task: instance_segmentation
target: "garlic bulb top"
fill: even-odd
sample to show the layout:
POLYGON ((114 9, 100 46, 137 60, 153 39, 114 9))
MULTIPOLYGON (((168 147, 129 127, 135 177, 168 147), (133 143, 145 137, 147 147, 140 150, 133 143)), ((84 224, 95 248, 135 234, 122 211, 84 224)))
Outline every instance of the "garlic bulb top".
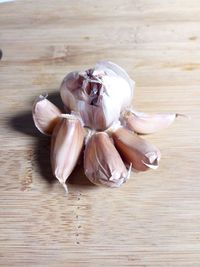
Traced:
POLYGON ((131 80, 125 70, 113 63, 108 61, 101 61, 96 64, 95 68, 80 72, 71 72, 63 80, 60 90, 62 101, 69 110, 77 113, 82 119, 85 126, 98 130, 103 130, 109 127, 110 125, 118 120, 122 111, 130 105, 133 97, 134 81, 131 80))

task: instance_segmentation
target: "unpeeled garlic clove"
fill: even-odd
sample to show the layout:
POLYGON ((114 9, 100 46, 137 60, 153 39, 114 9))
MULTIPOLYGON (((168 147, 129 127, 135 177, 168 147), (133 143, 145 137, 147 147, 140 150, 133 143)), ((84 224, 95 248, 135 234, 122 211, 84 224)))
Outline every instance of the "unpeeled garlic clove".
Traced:
POLYGON ((55 126, 58 121, 58 118, 61 113, 61 111, 52 103, 48 100, 46 96, 44 96, 40 95, 35 101, 33 106, 32 113, 33 118, 35 125, 40 132, 47 135, 51 135, 52 132, 55 126))
POLYGON ((139 171, 145 171, 149 169, 149 168, 156 169, 158 166, 159 161, 161 156, 160 152, 155 146, 128 130, 122 127, 115 130, 112 134, 112 138, 113 136, 114 143, 117 149, 121 155, 123 160, 128 164, 132 164, 133 168, 139 171))
POLYGON ((92 183, 104 185, 110 187, 118 187, 122 185, 128 178, 130 173, 128 173, 124 164, 118 152, 114 146, 107 133, 103 132, 99 132, 91 136, 87 143, 84 154, 84 167, 85 173, 88 178, 92 183))
POLYGON ((140 134, 150 134, 158 131, 162 129, 166 128, 172 124, 176 117, 181 116, 183 115, 179 114, 171 113, 155 114, 151 115, 134 111, 128 111, 123 114, 123 116, 121 120, 123 125, 125 126, 132 131, 136 132, 140 134))
POLYGON ((72 115, 64 114, 63 113, 62 117, 54 129, 52 136, 51 145, 51 163, 53 172, 55 176, 64 187, 67 193, 67 187, 65 183, 67 179, 73 170, 76 165, 82 150, 84 142, 85 132, 83 127, 79 119, 72 115))

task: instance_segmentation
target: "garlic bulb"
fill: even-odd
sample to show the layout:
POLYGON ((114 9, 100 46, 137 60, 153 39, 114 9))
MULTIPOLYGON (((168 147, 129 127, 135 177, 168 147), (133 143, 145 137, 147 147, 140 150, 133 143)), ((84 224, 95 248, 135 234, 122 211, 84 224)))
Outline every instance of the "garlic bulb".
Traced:
POLYGON ((54 130, 52 135, 51 146, 51 163, 53 172, 55 176, 64 187, 67 192, 67 187, 65 183, 67 179, 73 170, 76 165, 80 155, 83 148, 85 133, 84 128, 83 128, 79 119, 72 115, 63 114, 60 119, 54 130))
POLYGON ((86 145, 84 156, 84 167, 85 173, 88 178, 92 183, 104 185, 110 187, 118 187, 122 185, 127 180, 129 175, 123 162, 119 154, 110 139, 107 133, 103 132, 93 134, 86 145))
POLYGON ((104 130, 110 126, 113 123, 118 120, 121 112, 131 104, 133 95, 134 83, 123 69, 114 63, 107 61, 103 61, 96 64, 95 68, 80 72, 71 72, 63 80, 60 90, 61 97, 63 102, 68 109, 79 114, 83 121, 85 126, 98 130, 104 130))
POLYGON ((74 71, 69 73, 64 79, 60 87, 60 93, 65 109, 69 114, 61 114, 61 111, 45 97, 41 96, 35 101, 32 112, 35 125, 42 133, 49 135, 52 133, 51 146, 51 163, 53 174, 59 181, 67 192, 67 187, 66 182, 76 165, 80 155, 84 152, 84 168, 85 174, 92 183, 109 187, 119 187, 126 182, 130 175, 131 168, 140 171, 144 171, 157 168, 161 157, 159 149, 133 132, 144 134, 152 133, 167 127, 174 121, 177 116, 186 116, 181 114, 160 114, 150 115, 134 111, 131 107, 135 83, 130 78, 126 71, 115 63, 108 61, 98 61, 94 68, 83 71, 74 71), (130 167, 128 171, 126 167, 130 167))
POLYGON ((153 145, 140 137, 137 135, 126 129, 121 127, 114 131, 112 135, 114 142, 116 147, 123 159, 127 164, 132 164, 133 168, 139 171, 145 171, 149 169, 150 168, 155 170, 158 166, 159 161, 161 157, 160 151, 153 145))
POLYGON ((44 96, 40 95, 35 101, 32 110, 32 114, 35 125, 40 132, 47 135, 51 135, 52 132, 54 128, 58 121, 59 116, 61 113, 61 111, 52 103, 47 99, 47 96, 44 96))

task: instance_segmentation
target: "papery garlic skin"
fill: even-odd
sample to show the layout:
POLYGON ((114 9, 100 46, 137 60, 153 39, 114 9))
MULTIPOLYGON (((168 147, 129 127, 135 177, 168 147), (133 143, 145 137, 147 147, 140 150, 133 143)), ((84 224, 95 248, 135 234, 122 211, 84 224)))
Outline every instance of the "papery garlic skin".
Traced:
POLYGON ((129 84, 129 88, 132 88, 132 90, 123 91, 123 96, 124 104, 123 108, 125 108, 127 106, 127 102, 129 106, 130 105, 133 98, 135 83, 129 76, 128 74, 123 68, 116 64, 110 61, 100 61, 96 63, 95 70, 100 70, 104 69, 109 75, 109 73, 113 75, 113 73, 116 77, 120 77, 122 78, 129 84), (131 92, 131 96, 130 94, 131 92))
POLYGON ((62 100, 66 107, 70 110, 76 112, 81 116, 85 126, 98 130, 104 130, 110 126, 113 123, 118 120, 121 112, 126 108, 130 106, 133 95, 134 83, 125 71, 117 65, 108 61, 107 61, 97 63, 94 69, 90 69, 82 72, 71 72, 65 77, 61 85, 60 92, 62 100))
POLYGON ((121 120, 122 124, 126 127, 132 131, 142 134, 149 134, 154 133, 160 130, 168 127, 174 122, 175 118, 179 116, 179 114, 172 113, 154 114, 152 115, 135 111, 127 111, 122 115, 121 120))
POLYGON ((67 192, 67 188, 65 183, 67 179, 72 172, 77 163, 82 150, 83 149, 85 133, 84 129, 79 119, 72 115, 63 114, 53 132, 51 142, 51 163, 53 172, 55 176, 64 187, 67 192))
POLYGON ((129 175, 123 162, 120 156, 109 137, 107 133, 103 132, 99 132, 94 134, 89 140, 86 145, 84 156, 84 168, 85 174, 92 183, 99 185, 103 185, 109 187, 120 187, 128 179, 129 175))
POLYGON ((32 115, 35 125, 40 132, 47 135, 51 135, 53 130, 56 125, 58 121, 59 116, 61 113, 61 111, 52 103, 48 100, 46 96, 44 96, 40 95, 35 101, 32 110, 32 115))
POLYGON ((149 169, 150 168, 155 170, 158 166, 161 155, 160 151, 152 144, 143 139, 137 135, 132 133, 132 132, 122 127, 112 132, 112 137, 114 141, 115 146, 119 152, 122 157, 123 160, 128 164, 132 164, 133 168, 139 171, 145 171, 149 169))

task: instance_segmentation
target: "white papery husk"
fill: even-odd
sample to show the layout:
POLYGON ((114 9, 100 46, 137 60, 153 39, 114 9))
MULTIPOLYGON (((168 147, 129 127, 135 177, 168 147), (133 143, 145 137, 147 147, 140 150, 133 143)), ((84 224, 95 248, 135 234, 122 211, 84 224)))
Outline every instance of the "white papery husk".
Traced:
POLYGON ((60 90, 62 100, 68 110, 75 112, 82 118, 85 126, 98 130, 104 130, 119 119, 121 111, 130 106, 133 97, 134 81, 131 80, 125 70, 113 63, 108 61, 102 61, 97 63, 94 69, 91 69, 84 72, 71 72, 63 80, 60 90))

